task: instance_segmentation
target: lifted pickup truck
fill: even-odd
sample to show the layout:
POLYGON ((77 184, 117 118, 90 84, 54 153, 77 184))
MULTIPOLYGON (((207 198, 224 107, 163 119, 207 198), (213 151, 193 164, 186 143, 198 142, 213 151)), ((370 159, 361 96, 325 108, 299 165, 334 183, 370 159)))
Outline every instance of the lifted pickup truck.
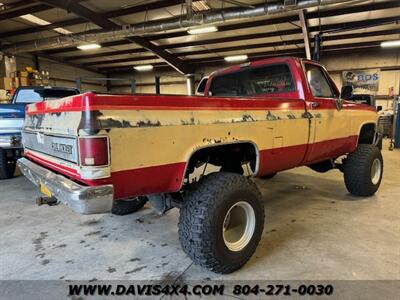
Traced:
POLYGON ((11 104, 6 104, 0 105, 0 179, 6 179, 10 178, 14 175, 16 163, 16 160, 21 157, 22 148, 21 141, 21 133, 25 112, 25 107, 27 104, 47 100, 58 99, 69 96, 79 94, 78 89, 32 86, 28 86, 24 87, 21 87, 16 90, 11 100, 11 104))
MULTIPOLYGON (((194 262, 215 272, 229 273, 243 266, 254 252, 261 238, 264 225, 264 212, 262 196, 250 177, 270 177, 277 172, 301 166, 308 166, 321 173, 336 168, 343 172, 345 184, 349 192, 358 196, 372 196, 377 190, 382 179, 383 161, 378 145, 379 136, 376 131, 377 115, 373 107, 342 100, 336 87, 325 69, 315 62, 290 57, 269 59, 236 66, 211 74, 205 88, 205 96, 119 95, 100 95, 88 93, 59 100, 29 105, 23 131, 25 158, 18 160, 21 170, 46 196, 55 198, 71 207, 75 211, 85 214, 111 212, 123 214, 139 210, 148 199, 161 213, 173 207, 180 207, 179 236, 183 249, 194 262), (193 181, 193 175, 201 166, 204 170, 210 164, 220 167, 218 171, 193 181), (243 176, 245 167, 251 176, 243 176)), ((345 86, 342 97, 351 97, 351 91, 345 86)))

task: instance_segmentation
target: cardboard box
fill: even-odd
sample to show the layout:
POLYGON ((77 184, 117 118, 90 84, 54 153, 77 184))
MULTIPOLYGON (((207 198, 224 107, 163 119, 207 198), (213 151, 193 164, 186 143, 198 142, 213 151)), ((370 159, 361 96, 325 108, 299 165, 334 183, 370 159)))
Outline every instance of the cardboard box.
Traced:
POLYGON ((14 78, 13 79, 15 89, 16 88, 20 87, 20 78, 18 77, 14 78))
POLYGON ((29 75, 30 74, 26 71, 21 71, 20 73, 20 77, 28 77, 29 75))
POLYGON ((9 77, 1 77, 0 80, 0 89, 10 90, 13 89, 14 85, 13 87, 13 78, 9 77))
POLYGON ((20 86, 29 86, 30 80, 29 82, 29 78, 25 77, 20 77, 20 86))

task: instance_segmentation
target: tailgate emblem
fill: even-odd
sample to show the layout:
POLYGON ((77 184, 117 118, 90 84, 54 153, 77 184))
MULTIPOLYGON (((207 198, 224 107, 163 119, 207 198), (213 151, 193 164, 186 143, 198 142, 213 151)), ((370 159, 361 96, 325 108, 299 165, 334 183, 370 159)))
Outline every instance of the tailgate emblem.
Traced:
POLYGON ((70 145, 64 144, 54 142, 51 145, 51 149, 52 147, 53 151, 58 152, 69 154, 72 154, 72 148, 74 148, 70 145))

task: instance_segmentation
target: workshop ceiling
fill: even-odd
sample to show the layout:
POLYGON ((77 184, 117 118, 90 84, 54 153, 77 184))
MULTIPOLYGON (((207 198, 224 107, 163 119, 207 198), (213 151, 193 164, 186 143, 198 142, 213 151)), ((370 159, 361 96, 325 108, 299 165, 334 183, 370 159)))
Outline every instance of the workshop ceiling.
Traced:
MULTIPOLYGON (((185 28, 170 31, 154 32, 131 38, 120 38, 109 41, 98 41, 102 48, 84 52, 75 47, 58 45, 49 49, 37 51, 32 47, 30 53, 65 62, 103 73, 132 70, 133 65, 150 64, 162 68, 172 65, 177 69, 183 64, 193 66, 223 62, 226 55, 246 54, 252 59, 276 55, 288 55, 305 56, 304 39, 298 10, 274 15, 248 18, 216 24, 218 32, 190 35, 185 28)), ((99 33, 112 30, 121 29, 123 25, 140 23, 177 17, 187 18, 185 0, 162 0, 156 1, 136 0, 44 1, 2 0, 0 8, 0 39, 2 47, 9 50, 18 45, 65 35, 74 35, 85 33, 99 33), (72 3, 77 6, 64 7, 72 3)), ((345 53, 380 49, 381 41, 400 39, 400 1, 396 0, 386 1, 354 1, 306 9, 305 15, 311 44, 316 33, 323 37, 322 53, 345 53)), ((243 8, 276 1, 222 0, 193 0, 193 14, 236 7, 243 8)), ((189 68, 183 68, 184 73, 190 72, 189 68)))

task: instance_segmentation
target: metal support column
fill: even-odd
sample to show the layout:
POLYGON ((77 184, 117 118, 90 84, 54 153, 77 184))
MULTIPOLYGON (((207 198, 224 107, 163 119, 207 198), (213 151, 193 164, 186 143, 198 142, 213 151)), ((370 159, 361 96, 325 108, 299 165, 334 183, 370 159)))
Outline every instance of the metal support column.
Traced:
POLYGON ((305 48, 306 56, 307 59, 311 59, 311 48, 309 38, 309 32, 308 27, 306 14, 306 10, 304 9, 299 11, 299 17, 302 30, 305 48))
POLYGON ((322 37, 321 38, 320 34, 316 34, 314 38, 314 45, 313 58, 311 58, 315 61, 320 61, 320 49, 322 37))
POLYGON ((131 93, 134 94, 136 93, 136 80, 132 79, 131 82, 131 93))
POLYGON ((193 74, 190 74, 186 75, 187 92, 188 95, 194 95, 195 91, 195 75, 193 74))
POLYGON ((111 90, 111 81, 110 79, 109 81, 110 77, 107 73, 106 87, 106 91, 109 93, 111 90))
POLYGON ((160 94, 160 76, 155 76, 155 92, 156 94, 160 94))
POLYGON ((34 55, 34 62, 35 68, 36 70, 40 70, 40 66, 39 57, 38 55, 34 55))

